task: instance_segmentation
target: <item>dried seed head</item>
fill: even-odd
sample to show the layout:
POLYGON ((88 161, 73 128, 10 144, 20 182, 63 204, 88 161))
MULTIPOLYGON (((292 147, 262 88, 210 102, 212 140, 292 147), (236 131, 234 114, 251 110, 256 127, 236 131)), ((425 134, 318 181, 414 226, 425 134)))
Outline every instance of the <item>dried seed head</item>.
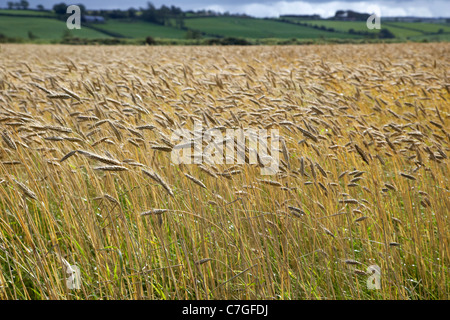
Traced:
POLYGON ((361 263, 355 260, 349 259, 348 259, 344 261, 346 264, 355 265, 361 265, 361 263))
POLYGON ((196 184, 203 188, 207 189, 207 187, 203 184, 204 183, 194 177, 186 173, 184 173, 184 175, 196 184))
POLYGON ((4 130, 1 135, 3 139, 8 146, 9 147, 14 150, 17 150, 17 147, 15 143, 11 138, 6 130, 4 130))
POLYGON ((12 180, 17 184, 26 196, 35 200, 37 200, 37 198, 36 194, 32 191, 26 186, 24 184, 13 178, 12 180))
POLYGON ((157 173, 153 171, 151 172, 147 170, 143 169, 142 170, 143 173, 151 178, 162 186, 169 194, 169 195, 174 196, 174 194, 172 190, 169 186, 157 173))
POLYGON ((112 166, 100 166, 92 168, 95 170, 108 171, 128 171, 128 168, 121 166, 114 165, 112 166))
POLYGON ((159 215, 168 211, 168 209, 152 209, 141 213, 140 215, 142 216, 153 215, 159 215))

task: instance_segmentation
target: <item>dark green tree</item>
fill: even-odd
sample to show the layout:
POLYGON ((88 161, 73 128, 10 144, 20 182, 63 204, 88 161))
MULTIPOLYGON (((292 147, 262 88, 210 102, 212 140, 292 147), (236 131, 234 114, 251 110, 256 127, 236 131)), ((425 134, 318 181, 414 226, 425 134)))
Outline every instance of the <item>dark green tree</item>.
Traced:
POLYGON ((53 10, 56 14, 61 15, 62 15, 66 14, 66 11, 68 6, 64 3, 58 3, 60 4, 56 4, 53 6, 53 10))
POLYGON ((162 5, 158 12, 159 19, 162 24, 166 24, 168 21, 169 23, 171 11, 170 8, 164 5, 162 5))
POLYGON ((153 45, 157 43, 156 42, 154 38, 150 36, 147 36, 145 42, 145 43, 149 45, 153 45))
POLYGON ((33 40, 37 38, 37 37, 32 31, 28 31, 28 38, 31 40, 33 40))
POLYGON ((143 9, 142 16, 141 14, 142 19, 148 22, 159 23, 157 15, 157 11, 155 6, 150 2, 148 2, 147 5, 147 9, 143 9))
POLYGON ((135 18, 136 18, 137 14, 137 10, 134 8, 132 7, 128 9, 128 17, 132 19, 135 18))
POLYGON ((76 4, 80 9, 80 11, 81 15, 85 15, 86 11, 86 7, 82 4, 76 4))
POLYGON ((21 0, 20 3, 20 5, 21 9, 25 10, 28 9, 29 5, 29 2, 25 0, 21 0))
POLYGON ((186 34, 186 38, 189 39, 200 39, 202 36, 201 32, 197 30, 188 30, 186 34))
POLYGON ((389 29, 383 28, 382 28, 379 33, 379 38, 382 39, 390 39, 395 38, 395 36, 389 29))
POLYGON ((176 24, 176 27, 180 29, 184 29, 185 27, 185 25, 184 20, 182 16, 177 16, 175 20, 176 24))

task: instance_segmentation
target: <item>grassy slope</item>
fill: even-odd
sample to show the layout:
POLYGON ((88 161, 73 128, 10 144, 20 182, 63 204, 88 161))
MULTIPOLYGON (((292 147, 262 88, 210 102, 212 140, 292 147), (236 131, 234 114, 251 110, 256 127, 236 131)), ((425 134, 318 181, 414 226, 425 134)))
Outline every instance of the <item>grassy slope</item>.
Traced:
POLYGON ((0 9, 0 14, 15 15, 20 15, 39 16, 57 16, 52 12, 44 11, 24 10, 8 10, 0 9))
POLYGON ((427 23, 422 23, 400 22, 386 22, 386 24, 403 28, 407 28, 412 30, 412 29, 420 31, 424 33, 436 33, 440 30, 438 29, 443 29, 444 32, 450 32, 450 26, 449 24, 427 23))
MULTIPOLYGON (((361 36, 348 34, 348 30, 378 32, 378 30, 368 30, 364 21, 300 20, 305 23, 332 28, 340 32, 330 32, 303 26, 270 20, 230 17, 213 17, 209 18, 193 18, 185 20, 185 25, 189 28, 202 31, 210 36, 221 36, 251 38, 279 38, 284 39, 297 38, 301 39, 334 38, 358 38, 361 36)), ((5 35, 11 37, 28 38, 28 31, 32 31, 39 39, 48 40, 60 39, 66 29, 65 22, 46 18, 38 18, 42 15, 51 15, 53 13, 27 10, 0 10, 0 32, 5 35), (1 15, 2 14, 13 14, 28 15, 31 17, 11 16, 1 15)), ((95 24, 97 28, 123 35, 128 38, 143 38, 149 36, 157 38, 178 39, 185 39, 186 31, 175 28, 137 21, 131 22, 124 20, 110 21, 104 24, 95 24)), ((417 40, 422 39, 449 40, 450 26, 445 24, 393 22, 382 22, 382 28, 388 28, 396 37, 417 40), (429 36, 428 33, 436 33, 442 28, 445 34, 429 36)), ((80 30, 69 31, 75 36, 82 38, 111 38, 107 34, 84 27, 80 30)), ((299 21, 294 18, 288 18, 292 21, 299 21)))
POLYGON ((318 30, 311 28, 276 21, 246 18, 226 17, 215 17, 213 18, 201 18, 185 19, 185 25, 189 28, 199 30, 211 35, 217 35, 233 37, 252 38, 318 38, 322 37, 327 38, 356 38, 348 34, 343 34, 318 30))
MULTIPOLYGON (((328 28, 333 28, 338 31, 346 32, 350 29, 352 29, 356 31, 361 31, 378 32, 378 30, 372 29, 373 30, 368 29, 365 22, 359 21, 343 21, 321 20, 300 20, 296 20, 299 21, 303 23, 307 23, 313 25, 324 26, 328 28)), ((290 20, 295 20, 294 18, 290 18, 290 20)))
MULTIPOLYGON (((365 21, 342 21, 320 20, 304 20, 302 21, 313 25, 324 26, 328 28, 334 28, 340 31, 346 32, 350 29, 357 31, 380 32, 376 29, 368 29, 365 21)), ((401 28, 391 25, 385 25, 384 26, 382 22, 380 27, 389 29, 396 37, 403 38, 413 36, 418 36, 423 34, 422 32, 415 30, 401 28)))
MULTIPOLYGON (((0 33, 1 33, 10 37, 18 37, 28 39, 28 31, 30 31, 40 39, 52 40, 61 39, 65 31, 68 30, 65 22, 48 18, 36 18, 32 17, 28 18, 24 18, 1 16, 0 19, 0 33)), ((109 36, 94 30, 82 26, 82 28, 78 30, 69 30, 72 35, 81 38, 109 38, 109 36)))
POLYGON ((96 27, 102 29, 113 32, 118 33, 126 37, 133 38, 141 38, 149 36, 160 38, 180 39, 185 38, 186 32, 182 30, 171 27, 163 26, 155 24, 143 22, 113 21, 110 20, 104 24, 96 24, 96 27))
POLYGON ((409 38, 410 40, 419 41, 427 40, 429 42, 446 41, 450 41, 450 33, 446 33, 442 34, 425 35, 415 36, 409 38))
POLYGON ((415 36, 420 36, 424 34, 424 33, 418 30, 413 30, 404 28, 396 27, 395 26, 381 23, 381 27, 384 28, 388 29, 398 38, 407 38, 415 36))
MULTIPOLYGON (((384 22, 386 23, 381 22, 381 27, 389 29, 396 37, 403 38, 421 37, 426 33, 435 33, 442 28, 446 32, 450 32, 450 26, 442 24, 424 23, 391 22, 384 22)), ((371 30, 367 28, 365 21, 343 21, 321 20, 300 20, 293 18, 288 18, 293 21, 299 21, 313 25, 324 26, 328 28, 333 28, 336 30, 346 32, 350 29, 357 31, 379 32, 375 29, 371 30)))

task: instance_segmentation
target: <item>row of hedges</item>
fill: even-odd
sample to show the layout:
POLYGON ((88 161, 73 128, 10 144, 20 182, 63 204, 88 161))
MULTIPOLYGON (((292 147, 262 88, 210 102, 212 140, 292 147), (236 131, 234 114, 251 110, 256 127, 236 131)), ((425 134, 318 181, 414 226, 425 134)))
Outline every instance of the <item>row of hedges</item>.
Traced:
MULTIPOLYGON (((0 43, 32 43, 43 44, 47 43, 54 44, 81 45, 169 45, 193 45, 206 46, 215 45, 219 46, 234 45, 238 45, 242 46, 249 45, 300 45, 323 44, 353 44, 376 43, 390 43, 405 42, 405 40, 393 39, 295 39, 297 38, 287 39, 270 38, 264 39, 249 39, 228 37, 219 39, 212 38, 198 39, 165 39, 148 37, 145 39, 125 39, 113 38, 91 39, 72 37, 65 37, 61 40, 47 40, 40 39, 34 40, 19 38, 10 38, 0 33, 0 43)), ((426 39, 413 42, 429 42, 426 39)))

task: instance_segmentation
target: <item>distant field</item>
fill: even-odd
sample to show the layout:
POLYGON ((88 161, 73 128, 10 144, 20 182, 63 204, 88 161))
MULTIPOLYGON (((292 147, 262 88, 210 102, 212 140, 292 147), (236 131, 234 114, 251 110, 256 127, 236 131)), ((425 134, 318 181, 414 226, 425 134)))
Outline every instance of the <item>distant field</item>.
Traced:
POLYGON ((403 28, 395 26, 385 23, 381 23, 381 27, 389 30, 398 38, 407 38, 415 36, 420 36, 424 34, 424 33, 418 30, 415 30, 403 28))
POLYGON ((311 24, 311 25, 324 26, 328 28, 333 28, 338 31, 347 32, 351 29, 357 31, 361 31, 378 32, 378 30, 374 29, 371 30, 367 28, 366 23, 362 21, 343 21, 321 20, 301 20, 293 18, 289 18, 289 20, 294 21, 311 24))
MULTIPOLYGON (((186 38, 187 29, 199 31, 206 42, 209 38, 223 38, 227 37, 244 38, 254 42, 272 40, 284 42, 292 39, 320 41, 325 40, 356 40, 368 38, 365 34, 358 34, 350 33, 349 30, 353 30, 357 33, 366 32, 378 34, 378 29, 368 29, 365 21, 306 20, 295 18, 282 18, 286 20, 248 18, 232 16, 206 17, 193 18, 188 15, 184 22, 186 29, 182 29, 145 22, 141 20, 115 19, 109 19, 104 23, 83 25, 82 30, 69 30, 72 35, 82 39, 121 38, 135 39, 139 41, 148 36, 158 39, 179 42, 186 38), (322 30, 313 26, 323 27, 334 30, 322 30), (299 25, 299 22, 309 25, 299 25)), ((37 41, 42 42, 54 41, 60 39, 67 30, 65 22, 57 19, 55 13, 44 11, 22 10, 0 10, 0 34, 10 38, 19 38, 29 40, 29 30, 37 37, 37 41)), ((448 41, 450 37, 450 24, 416 23, 382 21, 382 27, 391 31, 397 40, 430 41, 448 41)), ((171 24, 175 25, 174 19, 171 24)))
MULTIPOLYGON (((10 37, 18 37, 28 39, 28 31, 32 31, 38 38, 51 40, 60 39, 65 31, 68 30, 64 22, 48 18, 39 18, 40 15, 54 15, 53 13, 23 10, 0 10, 0 14, 5 13, 9 15, 29 15, 30 18, 26 17, 0 16, 0 33, 10 37)), ((160 38, 177 39, 181 39, 185 38, 186 31, 174 28, 144 22, 136 21, 131 22, 118 20, 110 21, 103 24, 94 24, 97 28, 123 35, 128 38, 143 38, 149 36, 160 38)), ((95 30, 83 26, 80 30, 71 30, 70 32, 75 36, 82 38, 111 38, 111 36, 95 30)))
POLYGON ((61 39, 65 31, 69 31, 74 36, 82 38, 110 38, 110 37, 102 33, 85 27, 79 30, 69 30, 64 22, 55 19, 47 18, 36 18, 32 17, 28 18, 22 18, 3 16, 0 19, 0 33, 1 33, 10 37, 19 37, 24 39, 28 39, 28 31, 30 31, 40 39, 50 40, 61 39))
POLYGON ((401 28, 406 28, 419 31, 423 33, 436 33, 441 29, 445 32, 450 32, 450 25, 448 24, 426 23, 421 23, 401 22, 386 22, 384 23, 388 26, 392 25, 401 28))
POLYGON ((330 32, 292 24, 270 20, 230 17, 214 17, 210 18, 194 18, 185 20, 185 25, 189 28, 201 31, 211 35, 216 35, 232 37, 253 38, 322 38, 357 38, 357 36, 346 34, 330 32))
MULTIPOLYGON (((355 31, 362 32, 370 32, 377 33, 380 31, 376 29, 368 29, 365 21, 342 21, 320 20, 302 20, 302 22, 308 23, 313 25, 324 26, 328 28, 333 28, 338 31, 347 32, 351 29, 355 31)), ((393 25, 394 23, 384 26, 382 22, 382 28, 386 28, 390 30, 395 36, 400 38, 404 38, 412 36, 419 36, 424 34, 420 31, 413 30, 411 29, 401 28, 393 25)))
MULTIPOLYGON (((442 24, 424 23, 393 22, 381 22, 381 27, 388 29, 398 38, 405 38, 418 37, 428 33, 437 33, 441 28, 445 33, 450 31, 450 26, 442 24)), ((368 29, 365 21, 344 21, 322 20, 302 20, 294 18, 287 18, 288 20, 311 24, 312 25, 323 26, 327 28, 333 28, 338 31, 347 32, 351 29, 358 31, 378 32, 378 29, 368 29)))
POLYGON ((20 15, 39 16, 57 16, 52 12, 44 11, 24 10, 5 10, 0 9, 0 14, 16 15, 20 15))
POLYGON ((104 30, 120 34, 128 38, 143 38, 149 36, 160 38, 179 39, 185 38, 186 31, 170 27, 149 23, 137 21, 130 22, 128 21, 122 21, 110 20, 103 24, 95 24, 96 27, 104 30))
POLYGON ((410 36, 409 40, 420 41, 426 40, 429 42, 446 41, 450 41, 450 33, 445 33, 443 34, 424 35, 417 36, 411 37, 410 36))

